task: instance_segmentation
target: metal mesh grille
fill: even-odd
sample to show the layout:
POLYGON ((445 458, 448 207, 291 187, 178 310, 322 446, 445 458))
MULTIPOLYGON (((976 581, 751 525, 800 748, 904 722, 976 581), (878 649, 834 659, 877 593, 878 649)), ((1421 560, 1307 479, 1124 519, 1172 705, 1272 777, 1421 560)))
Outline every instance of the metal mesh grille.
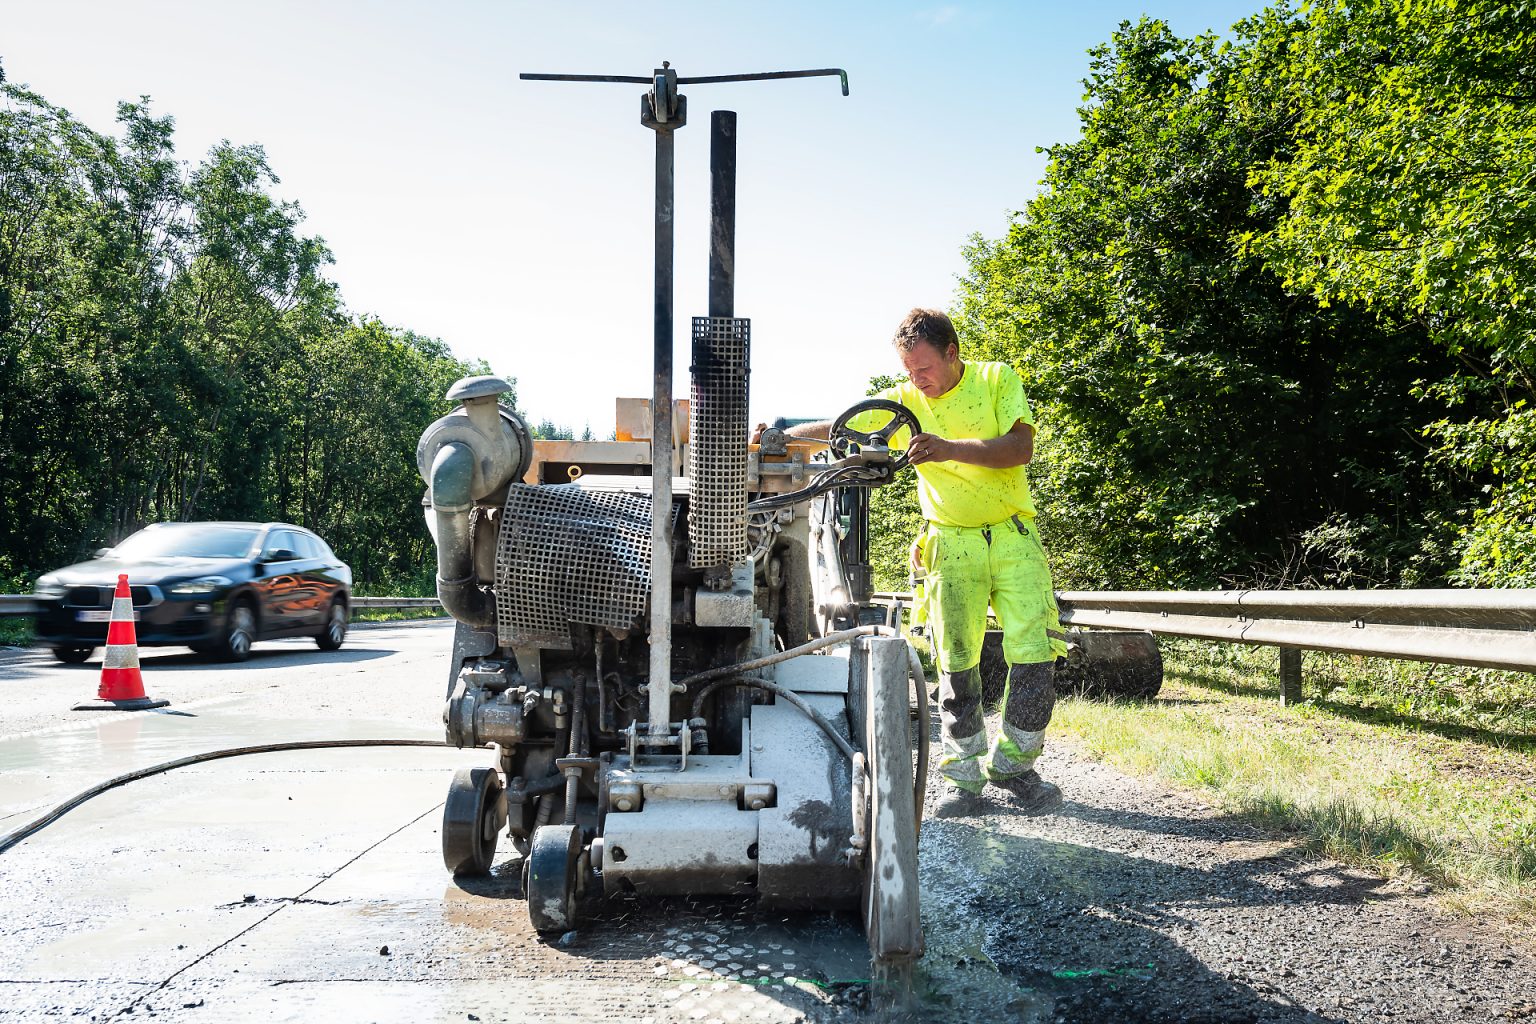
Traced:
POLYGON ((693 322, 689 473, 692 481, 689 505, 690 565, 697 569, 744 562, 748 552, 746 525, 746 476, 748 420, 749 327, 748 319, 696 317, 693 322))
POLYGON ((501 644, 570 648, 572 622, 622 631, 638 629, 649 595, 651 544, 650 534, 651 494, 629 491, 608 491, 574 485, 512 485, 509 490, 497 548, 496 591, 498 639, 501 644))

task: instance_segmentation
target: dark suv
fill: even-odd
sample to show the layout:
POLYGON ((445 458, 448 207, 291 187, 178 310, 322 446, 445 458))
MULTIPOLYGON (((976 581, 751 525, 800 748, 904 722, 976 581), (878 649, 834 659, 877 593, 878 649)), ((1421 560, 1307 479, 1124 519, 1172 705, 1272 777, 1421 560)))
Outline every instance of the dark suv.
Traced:
POLYGON ((287 523, 154 523, 87 561, 40 576, 34 591, 39 606, 36 634, 62 662, 82 663, 105 641, 117 575, 128 574, 140 646, 184 645, 200 652, 214 652, 229 660, 244 660, 257 640, 294 636, 313 636, 321 649, 333 650, 342 646, 349 618, 351 571, 316 534, 287 523))

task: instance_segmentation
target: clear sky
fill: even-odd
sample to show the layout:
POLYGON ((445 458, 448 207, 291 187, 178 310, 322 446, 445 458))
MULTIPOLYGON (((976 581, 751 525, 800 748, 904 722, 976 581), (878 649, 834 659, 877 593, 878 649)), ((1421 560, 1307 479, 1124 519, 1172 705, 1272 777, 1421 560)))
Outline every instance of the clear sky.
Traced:
POLYGON ((324 237, 336 256, 330 271, 350 311, 444 339, 461 358, 482 358, 516 382, 521 406, 533 417, 609 435, 615 397, 651 394, 654 134, 639 124, 641 85, 520 83, 519 72, 645 75, 668 59, 683 77, 827 67, 847 69, 852 95, 843 98, 834 79, 685 87, 691 123, 677 133, 676 394, 687 396, 688 318, 706 313, 709 111, 739 112, 737 314, 753 320, 753 417, 831 415, 862 395, 870 374, 898 370, 887 339, 909 307, 951 305, 970 234, 997 236, 1036 190, 1045 160, 1034 148, 1074 139, 1088 48, 1106 40, 1120 20, 1161 16, 1182 36, 1226 28, 1262 7, 1262 0, 1107 0, 987 2, 590 2, 271 0, 256 5, 192 0, 6 0, 0 7, 0 56, 10 81, 28 85, 99 130, 113 132, 116 101, 150 95, 156 112, 176 117, 179 157, 195 162, 219 139, 263 145, 282 183, 278 193, 303 205, 306 233, 324 237))

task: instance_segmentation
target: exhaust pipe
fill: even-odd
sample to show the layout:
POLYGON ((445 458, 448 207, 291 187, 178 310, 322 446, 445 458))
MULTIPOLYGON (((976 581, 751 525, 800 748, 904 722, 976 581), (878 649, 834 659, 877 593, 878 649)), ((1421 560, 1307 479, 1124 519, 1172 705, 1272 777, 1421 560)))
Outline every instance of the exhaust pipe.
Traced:
POLYGON ((532 457, 532 442, 526 426, 512 410, 499 404, 498 396, 512 388, 497 377, 480 376, 461 379, 447 393, 446 398, 463 402, 460 408, 432 423, 421 436, 417 452, 418 471, 428 485, 429 525, 436 544, 438 562, 437 589, 440 603, 457 620, 479 629, 493 627, 496 620, 494 590, 475 576, 470 514, 476 504, 491 501, 502 504, 506 488, 524 475, 532 457))

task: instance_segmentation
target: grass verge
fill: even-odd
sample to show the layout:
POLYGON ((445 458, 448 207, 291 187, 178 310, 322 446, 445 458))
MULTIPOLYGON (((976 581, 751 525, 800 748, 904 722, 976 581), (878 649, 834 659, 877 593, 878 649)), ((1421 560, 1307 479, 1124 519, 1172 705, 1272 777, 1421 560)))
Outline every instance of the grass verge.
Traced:
POLYGON ((448 618, 447 613, 440 608, 407 608, 403 609, 357 609, 352 618, 352 622, 381 622, 402 621, 433 618, 448 618))
POLYGON ((1115 704, 1074 700, 1059 701, 1051 728, 1088 753, 1130 771, 1201 791, 1230 812, 1297 833, 1315 851, 1394 876, 1416 876, 1440 888, 1452 906, 1470 912, 1494 911, 1520 923, 1536 922, 1536 680, 1529 676, 1308 654, 1304 666, 1307 701, 1287 708, 1279 706, 1276 651, 1164 639, 1165 687, 1155 702, 1115 704))

